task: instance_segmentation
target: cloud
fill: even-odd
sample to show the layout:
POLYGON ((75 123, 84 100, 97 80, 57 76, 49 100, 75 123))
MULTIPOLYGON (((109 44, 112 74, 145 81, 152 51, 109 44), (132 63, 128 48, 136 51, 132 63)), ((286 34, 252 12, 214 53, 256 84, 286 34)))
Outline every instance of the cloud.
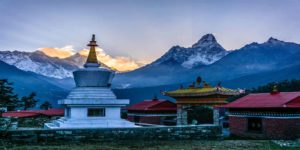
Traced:
POLYGON ((51 57, 65 58, 70 57, 70 56, 75 54, 75 51, 72 45, 68 45, 66 46, 65 46, 61 48, 52 48, 46 47, 42 48, 38 48, 38 50, 42 51, 42 52, 51 57))
MULTIPOLYGON (((136 60, 129 57, 121 56, 111 56, 107 54, 106 53, 103 49, 99 48, 96 48, 97 56, 98 60, 100 61, 106 65, 119 71, 123 72, 133 70, 145 65, 146 64, 148 64, 144 61, 136 60)), ((88 49, 83 49, 78 53, 84 56, 87 56, 89 51, 88 49)))
MULTIPOLYGON (((97 56, 98 60, 105 64, 106 65, 112 68, 122 72, 130 71, 141 67, 147 64, 147 62, 146 61, 131 59, 133 58, 122 56, 111 56, 107 54, 104 50, 98 47, 96 48, 97 56)), ((43 52, 47 55, 51 57, 57 57, 62 59, 73 55, 77 52, 75 51, 72 45, 68 45, 61 48, 50 48, 46 47, 37 49, 43 52)), ((83 49, 78 52, 79 54, 87 57, 89 52, 89 50, 87 49, 83 49)))

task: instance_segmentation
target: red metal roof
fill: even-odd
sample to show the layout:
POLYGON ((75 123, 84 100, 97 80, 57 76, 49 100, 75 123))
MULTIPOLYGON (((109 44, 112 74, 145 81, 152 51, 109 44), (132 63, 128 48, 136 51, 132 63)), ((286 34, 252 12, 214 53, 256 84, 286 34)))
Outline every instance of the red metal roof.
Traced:
POLYGON ((262 93, 250 94, 239 99, 235 101, 223 106, 223 107, 228 108, 300 108, 300 92, 282 92, 274 94, 266 93, 262 93))
POLYGON ((11 111, 3 113, 2 112, 2 117, 13 117, 20 118, 29 117, 33 117, 41 115, 50 116, 63 116, 64 114, 64 109, 51 109, 47 110, 27 110, 15 111, 11 111))
POLYGON ((25 112, 27 113, 21 112, 4 112, 6 113, 2 113, 2 117, 13 117, 18 118, 33 117, 40 115, 39 114, 32 112, 25 112))
POLYGON ((297 97, 297 98, 291 101, 286 104, 286 107, 291 108, 300 108, 300 97, 297 97))
POLYGON ((126 108, 129 111, 176 111, 177 109, 177 107, 175 103, 165 100, 145 100, 143 101, 133 105, 126 108))

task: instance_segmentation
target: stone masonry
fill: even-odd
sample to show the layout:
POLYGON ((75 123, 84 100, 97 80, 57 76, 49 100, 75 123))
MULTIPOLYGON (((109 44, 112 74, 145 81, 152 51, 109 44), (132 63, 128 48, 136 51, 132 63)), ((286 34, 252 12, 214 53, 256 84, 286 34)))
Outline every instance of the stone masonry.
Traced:
POLYGON ((109 128, 87 129, 53 129, 49 130, 45 129, 29 130, 15 130, 7 131, 2 138, 8 139, 13 142, 44 142, 67 141, 104 141, 127 140, 205 140, 209 139, 212 140, 217 139, 221 139, 222 135, 220 126, 208 125, 200 125, 198 126, 162 127, 149 127, 127 128, 109 128))
POLYGON ((177 108, 177 125, 187 125, 188 124, 187 119, 187 114, 188 116, 187 111, 184 106, 181 106, 177 108))

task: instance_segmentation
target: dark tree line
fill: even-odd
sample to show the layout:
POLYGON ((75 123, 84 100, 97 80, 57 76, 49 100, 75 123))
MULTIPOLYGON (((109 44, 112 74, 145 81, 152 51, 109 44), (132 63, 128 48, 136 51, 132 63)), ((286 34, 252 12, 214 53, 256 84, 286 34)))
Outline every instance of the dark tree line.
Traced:
POLYGON ((8 111, 9 110, 15 110, 16 107, 18 107, 18 101, 19 103, 18 95, 14 93, 12 85, 13 84, 9 82, 5 79, 0 79, 0 107, 6 107, 8 111))
MULTIPOLYGON (((0 108, 7 108, 7 111, 12 111, 17 109, 29 110, 27 109, 35 107, 38 101, 38 99, 36 99, 36 93, 34 92, 30 93, 28 96, 24 96, 20 98, 18 98, 18 95, 14 93, 13 84, 6 79, 0 79, 0 108)), ((51 104, 50 103, 46 101, 40 106, 42 110, 43 109, 47 109, 51 108, 51 104)))
POLYGON ((273 91, 274 87, 280 92, 287 92, 300 91, 300 80, 293 79, 291 80, 286 80, 278 82, 272 82, 265 85, 259 86, 256 88, 251 89, 253 90, 245 90, 247 91, 243 94, 239 94, 241 95, 231 97, 226 100, 229 102, 231 102, 236 100, 240 98, 249 94, 250 93, 268 93, 273 91))
POLYGON ((50 102, 46 101, 44 103, 40 105, 40 109, 42 109, 47 110, 52 108, 52 106, 50 102))
POLYGON ((260 86, 251 90, 252 93, 264 93, 271 92, 273 90, 274 86, 276 86, 279 92, 287 92, 300 91, 300 80, 296 80, 294 79, 292 80, 286 80, 279 82, 273 82, 269 83, 266 85, 260 86))

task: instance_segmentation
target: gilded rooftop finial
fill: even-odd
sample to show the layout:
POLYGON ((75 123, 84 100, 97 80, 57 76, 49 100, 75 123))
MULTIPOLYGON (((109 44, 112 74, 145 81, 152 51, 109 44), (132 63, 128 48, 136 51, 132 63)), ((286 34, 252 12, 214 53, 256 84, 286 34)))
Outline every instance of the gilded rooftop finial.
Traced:
POLYGON ((92 41, 91 39, 90 43, 86 46, 90 46, 90 49, 88 57, 86 62, 85 67, 99 67, 99 64, 97 59, 96 50, 95 51, 96 47, 97 46, 98 46, 95 39, 95 35, 93 33, 92 37, 92 41))
POLYGON ((199 88, 202 80, 202 79, 199 75, 196 79, 197 85, 199 88))
POLYGON ((278 92, 277 86, 275 84, 273 87, 273 92, 278 92))
POLYGON ((271 92, 271 95, 278 94, 279 92, 277 85, 274 85, 271 92))
POLYGON ((92 36, 92 40, 90 42, 87 46, 94 47, 99 46, 96 44, 95 35, 94 33, 92 36))

